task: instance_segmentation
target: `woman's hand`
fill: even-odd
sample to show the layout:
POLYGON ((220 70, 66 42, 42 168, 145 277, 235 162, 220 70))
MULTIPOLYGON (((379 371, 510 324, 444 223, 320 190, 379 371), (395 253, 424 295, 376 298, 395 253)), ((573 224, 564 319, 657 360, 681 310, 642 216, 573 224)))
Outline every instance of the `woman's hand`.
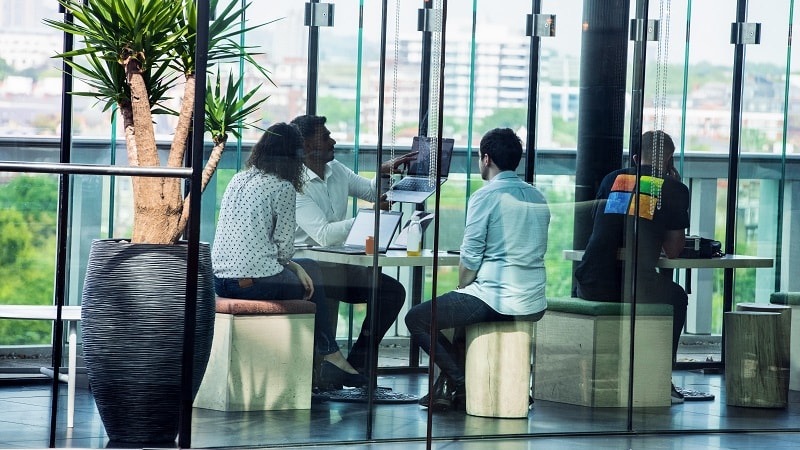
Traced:
POLYGON ((297 276, 301 284, 304 288, 305 292, 303 300, 309 300, 313 295, 314 291, 314 287, 312 279, 302 267, 294 261, 290 261, 290 262, 286 264, 286 267, 293 271, 297 276))

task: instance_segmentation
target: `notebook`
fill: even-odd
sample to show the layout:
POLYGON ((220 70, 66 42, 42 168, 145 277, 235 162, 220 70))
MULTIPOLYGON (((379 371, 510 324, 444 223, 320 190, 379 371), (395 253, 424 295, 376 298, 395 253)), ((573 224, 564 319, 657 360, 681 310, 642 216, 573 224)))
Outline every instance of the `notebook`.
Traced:
MULTIPOLYGON (((394 202, 421 203, 435 192, 436 184, 430 181, 435 179, 436 173, 430 174, 431 167, 430 158, 435 156, 435 148, 431 155, 431 147, 434 142, 434 138, 419 136, 414 137, 411 151, 418 151, 416 160, 410 163, 407 176, 396 183, 387 191, 387 200, 394 202)), ((454 139, 444 137, 441 141, 441 152, 440 184, 445 182, 448 176, 454 145, 454 139)))
MULTIPOLYGON (((336 253, 355 254, 365 254, 365 249, 366 237, 374 235, 374 210, 371 208, 362 208, 357 211, 355 219, 346 239, 343 245, 333 246, 310 247, 311 250, 336 253)), ((380 235, 376 243, 377 249, 379 253, 385 253, 397 230, 402 217, 402 212, 398 211, 388 211, 380 210, 380 235)))

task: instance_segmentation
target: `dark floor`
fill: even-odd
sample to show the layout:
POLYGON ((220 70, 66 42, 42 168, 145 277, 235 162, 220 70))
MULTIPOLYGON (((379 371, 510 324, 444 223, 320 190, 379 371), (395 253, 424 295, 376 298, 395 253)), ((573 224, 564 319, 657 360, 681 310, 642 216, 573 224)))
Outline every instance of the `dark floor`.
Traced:
MULTIPOLYGON (((635 409, 631 415, 632 427, 639 435, 626 435, 628 412, 625 408, 588 408, 536 400, 527 420, 479 418, 453 412, 434 415, 432 421, 433 449, 619 448, 710 449, 799 448, 800 431, 800 392, 790 392, 790 406, 785 409, 760 409, 729 407, 725 405, 724 376, 719 374, 704 374, 699 371, 675 371, 672 378, 677 386, 715 394, 715 401, 688 402, 670 407, 635 409), (760 430, 768 433, 711 433, 718 430, 730 431, 760 430), (615 433, 616 436, 574 436, 578 433, 615 433), (568 433, 573 436, 556 436, 568 433)), ((325 448, 373 449, 378 450, 408 449, 413 450, 426 448, 427 412, 414 403, 376 405, 371 436, 367 436, 368 415, 364 403, 323 402, 314 404, 311 410, 228 413, 194 408, 192 447, 229 447, 240 446, 306 448, 316 443, 325 448)), ((50 383, 43 380, 0 380, 0 448, 40 448, 48 446, 50 407, 50 383)), ((104 448, 109 444, 92 398, 84 384, 78 391, 74 429, 66 429, 66 385, 60 389, 56 447, 104 448)), ((427 391, 427 378, 422 374, 380 375, 378 383, 399 392, 418 395, 427 391)), ((391 365, 392 360, 382 358, 382 362, 391 365)))

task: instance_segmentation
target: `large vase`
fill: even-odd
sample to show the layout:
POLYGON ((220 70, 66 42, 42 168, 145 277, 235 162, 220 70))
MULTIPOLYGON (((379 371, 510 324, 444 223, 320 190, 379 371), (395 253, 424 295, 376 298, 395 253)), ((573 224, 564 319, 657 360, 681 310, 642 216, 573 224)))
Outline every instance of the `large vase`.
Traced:
MULTIPOLYGON (((171 245, 137 244, 111 239, 93 241, 88 264, 82 298, 82 315, 83 353, 90 387, 107 434, 111 442, 130 443, 155 443, 174 442, 178 434, 188 246, 184 243, 171 245)), ((192 400, 198 390, 209 358, 215 315, 215 298, 209 245, 201 242, 199 257, 192 400)))

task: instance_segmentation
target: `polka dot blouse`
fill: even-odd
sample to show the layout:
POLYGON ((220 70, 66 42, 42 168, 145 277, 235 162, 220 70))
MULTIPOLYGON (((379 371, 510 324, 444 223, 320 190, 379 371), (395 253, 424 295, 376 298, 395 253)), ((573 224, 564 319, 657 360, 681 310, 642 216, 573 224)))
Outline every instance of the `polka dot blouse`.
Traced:
POLYGON ((293 243, 295 228, 295 205, 296 193, 291 183, 271 174, 267 174, 255 168, 251 168, 235 175, 227 186, 222 201, 212 251, 212 261, 214 273, 219 278, 257 278, 271 276, 281 272, 294 253, 293 243))

